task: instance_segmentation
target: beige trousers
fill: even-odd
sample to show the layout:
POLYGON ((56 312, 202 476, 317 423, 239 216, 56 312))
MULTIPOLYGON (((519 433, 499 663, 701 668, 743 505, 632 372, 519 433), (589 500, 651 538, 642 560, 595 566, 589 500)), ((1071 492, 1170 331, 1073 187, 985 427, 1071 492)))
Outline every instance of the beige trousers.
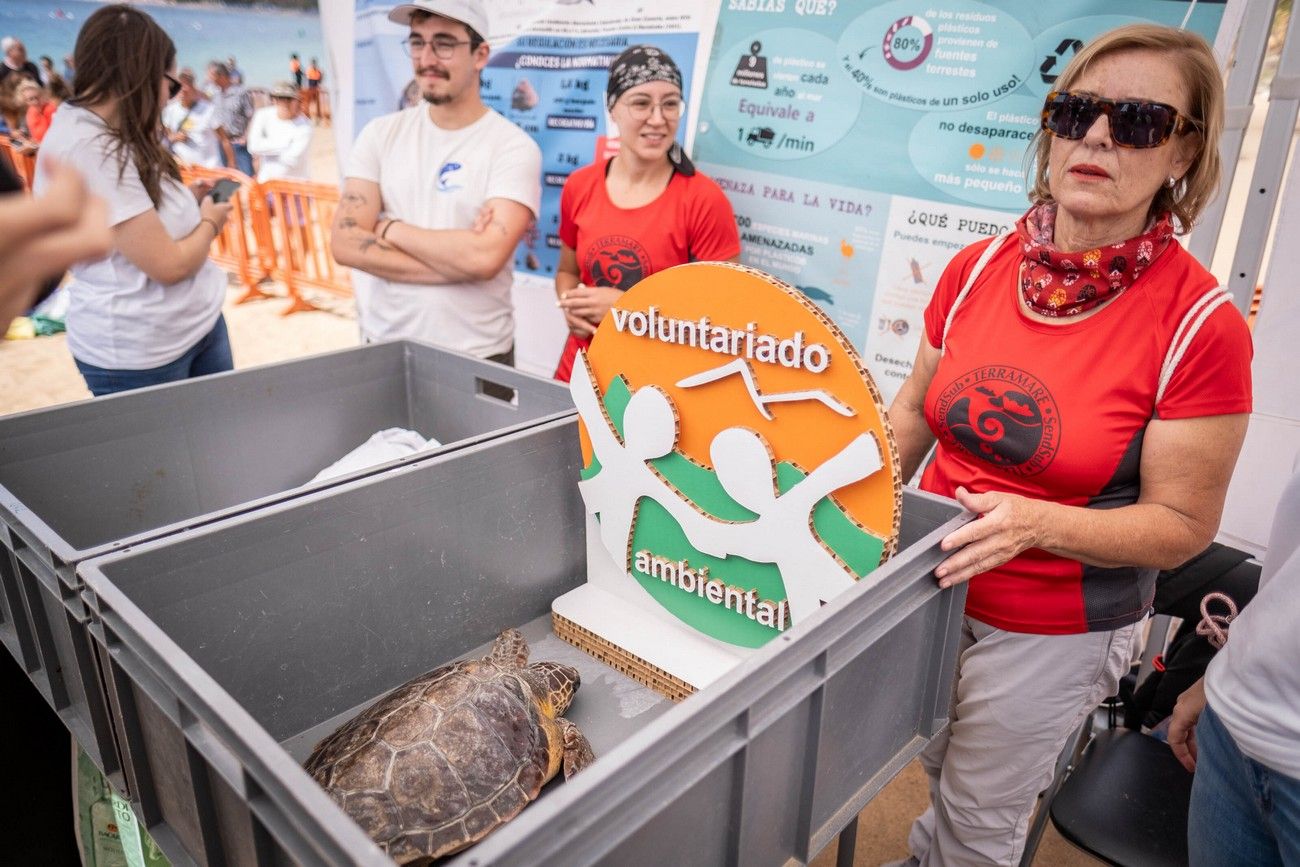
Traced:
POLYGON ((950 726, 919 756, 930 780, 931 806, 913 825, 908 842, 913 857, 924 867, 960 867, 964 865, 1017 865, 1022 855, 1029 823, 1039 793, 1049 785, 1057 758, 1066 741, 1098 704, 1117 690, 1119 679, 1128 670, 1137 623, 1114 631, 1064 635, 1033 635, 1004 631, 967 617, 963 624, 950 726))

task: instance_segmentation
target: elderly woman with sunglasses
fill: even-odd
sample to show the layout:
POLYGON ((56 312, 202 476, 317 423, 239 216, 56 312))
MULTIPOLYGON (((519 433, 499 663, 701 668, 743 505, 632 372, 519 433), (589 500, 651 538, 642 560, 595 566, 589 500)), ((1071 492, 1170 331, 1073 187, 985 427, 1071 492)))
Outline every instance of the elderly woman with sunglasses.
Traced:
POLYGON ((91 14, 79 32, 74 52, 77 71, 74 96, 56 113, 39 153, 35 186, 38 194, 51 179, 51 162, 78 169, 93 194, 107 202, 113 247, 103 258, 72 266, 67 321, 68 347, 91 392, 96 396, 231 369, 231 351, 221 310, 225 296, 226 274, 207 258, 209 247, 227 220, 231 205, 206 198, 207 187, 186 188, 176 163, 165 145, 161 117, 164 105, 182 86, 175 76, 175 46, 170 38, 148 14, 126 5, 106 5, 91 14))
POLYGON ((683 110, 681 73, 671 57, 654 46, 640 45, 627 48, 611 64, 606 97, 607 108, 620 133, 620 148, 613 158, 580 169, 568 177, 562 192, 559 234, 562 248, 556 274, 556 293, 570 331, 555 377, 568 382, 577 350, 588 346, 595 329, 622 293, 650 274, 685 262, 735 260, 741 250, 733 209, 716 183, 698 172, 675 139, 683 110))
POLYGON ((914 473, 937 438, 935 457, 925 470, 920 487, 955 498, 980 517, 941 542, 949 557, 935 570, 942 587, 969 582, 950 728, 921 757, 931 781, 931 806, 911 828, 911 862, 929 865, 1017 864, 1038 793, 1048 785, 1061 746, 1128 670, 1135 630, 1151 609, 1157 569, 1176 567, 1206 547, 1214 536, 1251 407, 1250 340, 1245 322, 1215 281, 1172 237, 1191 227, 1218 183, 1223 90, 1214 57, 1202 38, 1170 28, 1133 24, 1100 36, 1077 55, 1047 98, 1037 145, 1032 206, 1009 236, 979 243, 957 255, 942 276, 925 316, 925 334, 911 374, 889 410, 905 478, 914 473))

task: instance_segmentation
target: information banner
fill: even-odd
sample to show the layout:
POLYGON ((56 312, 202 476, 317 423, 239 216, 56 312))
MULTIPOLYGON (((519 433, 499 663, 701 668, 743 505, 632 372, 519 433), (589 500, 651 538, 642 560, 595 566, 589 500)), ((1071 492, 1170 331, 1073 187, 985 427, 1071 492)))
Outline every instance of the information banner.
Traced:
POLYGON ((984 4, 973 0, 858 2, 831 0, 727 0, 719 15, 695 140, 696 163, 726 189, 736 212, 742 239, 742 261, 794 284, 828 313, 860 349, 888 402, 907 376, 921 338, 923 310, 941 273, 955 251, 985 236, 1008 231, 1026 207, 1026 146, 1038 127, 1043 98, 1072 56, 1096 35, 1120 25, 1145 20, 1187 26, 1213 42, 1225 4, 1171 0, 1004 0, 984 4))
POLYGON ((537 33, 515 37, 504 49, 494 52, 482 76, 483 101, 526 131, 538 142, 544 158, 541 217, 516 256, 516 271, 553 279, 559 252, 559 210, 561 189, 571 172, 595 160, 604 149, 599 144, 616 135, 606 114, 605 96, 608 68, 617 55, 630 45, 652 43, 676 58, 684 58, 682 91, 689 93, 698 38, 695 32, 631 33, 591 36, 537 33))

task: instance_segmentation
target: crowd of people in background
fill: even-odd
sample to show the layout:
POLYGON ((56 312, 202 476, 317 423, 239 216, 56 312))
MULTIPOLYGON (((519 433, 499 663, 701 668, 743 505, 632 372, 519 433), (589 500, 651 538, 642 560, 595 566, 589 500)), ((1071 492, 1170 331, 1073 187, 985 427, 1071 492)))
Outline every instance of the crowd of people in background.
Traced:
POLYGON ((34 154, 49 127, 50 119, 60 104, 71 96, 69 80, 54 69, 53 60, 47 56, 40 57, 40 67, 29 59, 24 43, 16 37, 7 36, 0 40, 0 50, 3 54, 3 61, 0 65, 0 135, 7 135, 21 152, 34 154))
MULTIPOLYGON (((164 109, 162 120, 164 139, 172 155, 184 164, 207 168, 228 167, 257 178, 308 177, 307 153, 310 143, 310 125, 328 119, 320 92, 324 75, 315 57, 304 68, 296 53, 291 55, 290 76, 294 82, 281 81, 268 88, 249 89, 234 56, 208 62, 201 80, 190 67, 177 74, 181 87, 164 109), (251 149, 248 142, 256 134, 259 144, 251 149), (265 116, 260 123, 254 123, 259 112, 265 116), (264 97, 269 104, 257 107, 264 97)), ((39 65, 29 59, 24 42, 13 35, 0 40, 4 63, 0 63, 0 132, 19 154, 36 155, 60 105, 72 98, 75 75, 75 55, 66 55, 60 72, 50 56, 39 57, 39 65)))

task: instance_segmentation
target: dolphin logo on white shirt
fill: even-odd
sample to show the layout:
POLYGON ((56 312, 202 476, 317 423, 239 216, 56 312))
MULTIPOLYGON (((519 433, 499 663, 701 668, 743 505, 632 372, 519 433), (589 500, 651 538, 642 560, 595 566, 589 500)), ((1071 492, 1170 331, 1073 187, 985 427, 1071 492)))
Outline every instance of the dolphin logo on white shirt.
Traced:
POLYGON ((462 188, 459 183, 454 183, 450 177, 453 173, 458 171, 463 168, 462 164, 458 162, 447 162, 442 165, 438 172, 437 191, 448 192, 458 190, 462 188))

